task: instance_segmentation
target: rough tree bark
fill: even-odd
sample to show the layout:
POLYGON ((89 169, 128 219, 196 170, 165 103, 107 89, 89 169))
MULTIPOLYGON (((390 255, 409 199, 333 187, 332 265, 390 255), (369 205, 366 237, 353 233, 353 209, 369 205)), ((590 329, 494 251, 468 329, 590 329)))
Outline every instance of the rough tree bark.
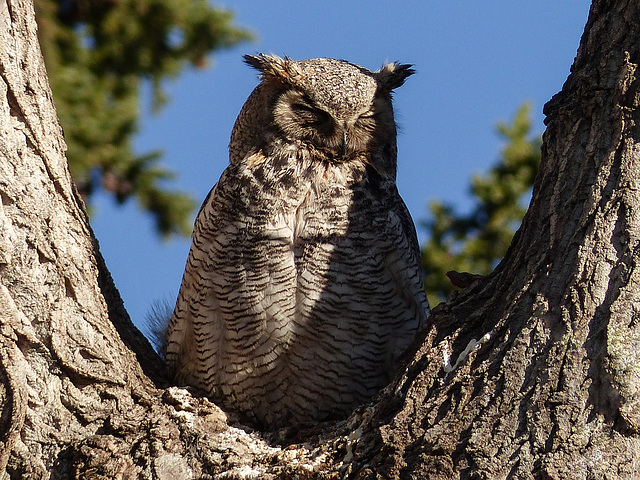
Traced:
POLYGON ((319 478, 483 478, 624 479, 640 477, 640 273, 637 263, 640 241, 640 86, 637 69, 640 58, 640 7, 636 1, 595 0, 571 74, 561 91, 546 106, 548 128, 544 136, 543 157, 530 208, 507 255, 492 275, 479 279, 433 311, 432 317, 404 372, 369 405, 359 408, 348 420, 306 432, 283 432, 269 435, 230 426, 226 414, 208 401, 166 384, 158 357, 131 324, 103 261, 64 160, 64 145, 37 43, 32 1, 6 0, 0 4, 0 466, 1 478, 319 478))

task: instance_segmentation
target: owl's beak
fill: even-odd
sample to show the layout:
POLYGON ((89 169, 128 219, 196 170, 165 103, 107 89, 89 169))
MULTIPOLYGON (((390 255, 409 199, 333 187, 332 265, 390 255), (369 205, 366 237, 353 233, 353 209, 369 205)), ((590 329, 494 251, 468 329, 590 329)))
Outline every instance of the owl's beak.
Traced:
POLYGON ((340 154, 343 160, 344 159, 345 159, 347 155, 348 147, 348 134, 346 129, 343 130, 342 138, 342 142, 340 146, 340 154))

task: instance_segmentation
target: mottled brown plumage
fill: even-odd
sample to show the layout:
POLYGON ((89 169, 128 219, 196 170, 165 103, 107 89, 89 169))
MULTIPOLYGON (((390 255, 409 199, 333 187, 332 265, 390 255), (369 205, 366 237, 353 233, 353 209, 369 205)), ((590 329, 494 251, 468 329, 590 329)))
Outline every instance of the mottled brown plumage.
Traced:
POLYGON ((178 381, 201 388, 223 406, 241 414, 243 418, 269 428, 343 417, 359 404, 367 401, 389 381, 403 352, 427 318, 428 306, 422 283, 419 252, 414 225, 396 187, 396 131, 390 95, 413 72, 408 65, 388 64, 376 73, 344 61, 325 59, 294 61, 273 56, 245 56, 246 62, 260 71, 263 78, 245 104, 235 124, 230 143, 230 164, 205 201, 196 220, 192 246, 167 336, 166 359, 178 381))

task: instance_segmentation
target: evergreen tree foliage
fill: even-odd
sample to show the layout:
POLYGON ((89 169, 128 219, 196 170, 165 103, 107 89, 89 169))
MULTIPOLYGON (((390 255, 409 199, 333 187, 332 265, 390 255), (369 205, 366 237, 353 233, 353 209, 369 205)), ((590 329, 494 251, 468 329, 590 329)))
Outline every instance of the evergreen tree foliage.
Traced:
POLYGON ((487 175, 474 175, 470 188, 475 204, 469 214, 460 214, 452 204, 434 200, 430 205, 431 218, 425 225, 430 235, 428 242, 422 248, 422 258, 425 274, 425 285, 431 306, 441 302, 456 288, 446 276, 446 272, 451 270, 483 275, 490 273, 504 255, 526 210, 525 203, 529 196, 540 161, 540 137, 531 138, 530 105, 525 103, 518 109, 511 124, 499 123, 496 128, 497 132, 505 141, 500 160, 491 168, 487 175))
POLYGON ((138 155, 132 149, 132 136, 137 132, 140 113, 140 88, 143 81, 152 82, 154 95, 153 109, 159 109, 165 100, 161 85, 162 80, 176 75, 189 64, 199 67, 206 66, 206 55, 214 50, 231 46, 250 37, 247 32, 233 25, 231 13, 212 6, 205 0, 35 0, 40 40, 59 118, 63 127, 68 148, 67 156, 72 174, 82 195, 87 199, 99 186, 111 193, 120 204, 134 196, 141 207, 153 215, 158 231, 164 237, 177 233, 187 235, 191 232, 190 215, 196 205, 188 195, 165 188, 173 173, 158 165, 159 151, 138 155))

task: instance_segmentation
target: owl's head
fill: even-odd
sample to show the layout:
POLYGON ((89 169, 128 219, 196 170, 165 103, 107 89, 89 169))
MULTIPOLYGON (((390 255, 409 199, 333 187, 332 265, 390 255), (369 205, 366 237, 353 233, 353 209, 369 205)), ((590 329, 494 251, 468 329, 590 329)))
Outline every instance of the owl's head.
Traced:
POLYGON ((322 153, 330 161, 342 163, 365 156, 371 164, 392 162, 385 170, 391 169, 388 174, 395 175, 396 129, 391 100, 392 91, 403 84, 406 78, 415 72, 410 66, 394 63, 387 64, 375 72, 342 60, 322 58, 299 61, 261 54, 257 56, 244 55, 245 62, 261 72, 262 82, 245 104, 260 105, 260 114, 253 109, 253 120, 239 118, 236 127, 241 129, 256 121, 262 125, 251 125, 252 132, 244 132, 245 141, 250 137, 257 141, 267 133, 279 136, 291 143, 310 148, 322 153), (269 111, 268 118, 261 114, 269 111))

